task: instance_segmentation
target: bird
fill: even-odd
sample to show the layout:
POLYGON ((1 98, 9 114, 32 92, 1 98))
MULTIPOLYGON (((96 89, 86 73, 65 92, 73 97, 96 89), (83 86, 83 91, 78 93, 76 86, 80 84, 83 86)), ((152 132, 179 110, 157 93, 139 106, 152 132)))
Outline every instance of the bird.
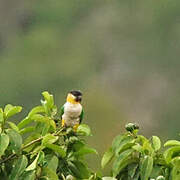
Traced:
POLYGON ((84 112, 83 108, 81 104, 82 98, 82 92, 78 90, 73 90, 69 92, 66 99, 66 103, 61 107, 61 126, 64 127, 72 127, 76 133, 78 127, 81 123, 84 116, 84 112))

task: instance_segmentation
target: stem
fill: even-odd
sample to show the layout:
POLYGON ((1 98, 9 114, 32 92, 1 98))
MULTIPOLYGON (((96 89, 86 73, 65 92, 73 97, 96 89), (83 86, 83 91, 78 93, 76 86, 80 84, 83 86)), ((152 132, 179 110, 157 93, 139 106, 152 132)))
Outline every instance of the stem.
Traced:
POLYGON ((2 131, 2 133, 4 133, 4 129, 6 118, 4 117, 1 127, 2 131))
POLYGON ((40 142, 43 138, 44 137, 39 137, 41 138, 36 139, 25 145, 20 149, 22 150, 34 144, 35 143, 40 142))
POLYGON ((12 154, 5 159, 0 162, 0 164, 1 164, 15 157, 17 154, 12 154))
POLYGON ((64 180, 66 180, 65 176, 62 174, 61 175, 63 179, 64 180))
MULTIPOLYGON (((26 148, 36 143, 41 141, 44 137, 45 136, 41 137, 32 141, 29 143, 23 146, 19 151, 21 151, 26 148)), ((15 158, 13 157, 17 156, 17 153, 13 153, 15 154, 12 154, 6 158, 1 161, 0 160, 0 164, 1 164, 9 160, 15 158)), ((64 129, 65 128, 61 128, 60 130, 52 134, 52 135, 56 136, 60 135, 60 134, 64 129)))

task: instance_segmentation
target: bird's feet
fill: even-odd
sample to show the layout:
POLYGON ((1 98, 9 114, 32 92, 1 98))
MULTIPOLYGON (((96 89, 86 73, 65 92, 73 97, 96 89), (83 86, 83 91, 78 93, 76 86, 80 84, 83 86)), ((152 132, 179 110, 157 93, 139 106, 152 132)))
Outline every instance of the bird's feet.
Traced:
POLYGON ((62 119, 61 126, 64 127, 65 127, 65 121, 66 120, 62 119))
POLYGON ((74 133, 75 132, 76 132, 79 126, 79 124, 77 124, 73 126, 74 133))

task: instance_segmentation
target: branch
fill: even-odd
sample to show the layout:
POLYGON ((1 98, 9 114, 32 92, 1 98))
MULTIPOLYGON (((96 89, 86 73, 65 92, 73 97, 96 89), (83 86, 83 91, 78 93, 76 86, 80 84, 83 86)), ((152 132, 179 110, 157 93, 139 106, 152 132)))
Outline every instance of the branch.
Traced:
POLYGON ((17 154, 12 154, 0 162, 0 164, 1 164, 15 157, 17 154))
POLYGON ((36 139, 25 145, 20 149, 22 150, 36 143, 41 141, 43 138, 44 137, 39 137, 41 138, 36 139))

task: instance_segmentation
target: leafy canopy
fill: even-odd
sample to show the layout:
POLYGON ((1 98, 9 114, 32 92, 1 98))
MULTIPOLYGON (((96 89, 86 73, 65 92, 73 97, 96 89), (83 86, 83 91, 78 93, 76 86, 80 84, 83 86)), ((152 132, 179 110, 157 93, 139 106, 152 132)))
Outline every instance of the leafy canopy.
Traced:
POLYGON ((45 97, 41 101, 41 105, 35 107, 28 113, 26 117, 17 124, 13 123, 9 118, 13 119, 14 115, 22 111, 22 107, 18 106, 14 106, 10 104, 6 105, 4 109, 0 108, 0 179, 15 180, 34 180, 36 179, 41 180, 76 179, 98 179, 97 175, 87 166, 84 157, 88 154, 97 154, 96 150, 88 146, 82 137, 91 135, 91 131, 88 125, 82 123, 78 128, 76 133, 70 128, 64 128, 60 127, 60 119, 58 109, 54 103, 54 97, 46 91, 41 94, 45 97))
POLYGON ((97 155, 97 151, 95 149, 88 146, 83 138, 86 136, 91 136, 91 131, 88 125, 82 124, 79 126, 76 132, 71 128, 62 128, 60 125, 60 119, 58 109, 54 103, 54 97, 46 91, 42 93, 43 97, 41 101, 41 105, 34 107, 17 125, 12 121, 15 115, 21 112, 22 107, 9 104, 2 108, 0 108, 0 179, 13 180, 78 180, 82 179, 91 180, 159 180, 180 180, 180 141, 174 140, 170 140, 165 143, 163 148, 160 138, 156 136, 152 136, 150 139, 138 134, 139 126, 133 123, 130 123, 125 126, 127 132, 114 138, 111 146, 103 155, 101 163, 103 169, 108 163, 112 162, 111 173, 109 177, 102 177, 102 175, 98 173, 94 173, 88 166, 85 157, 88 154, 93 154, 97 155))

